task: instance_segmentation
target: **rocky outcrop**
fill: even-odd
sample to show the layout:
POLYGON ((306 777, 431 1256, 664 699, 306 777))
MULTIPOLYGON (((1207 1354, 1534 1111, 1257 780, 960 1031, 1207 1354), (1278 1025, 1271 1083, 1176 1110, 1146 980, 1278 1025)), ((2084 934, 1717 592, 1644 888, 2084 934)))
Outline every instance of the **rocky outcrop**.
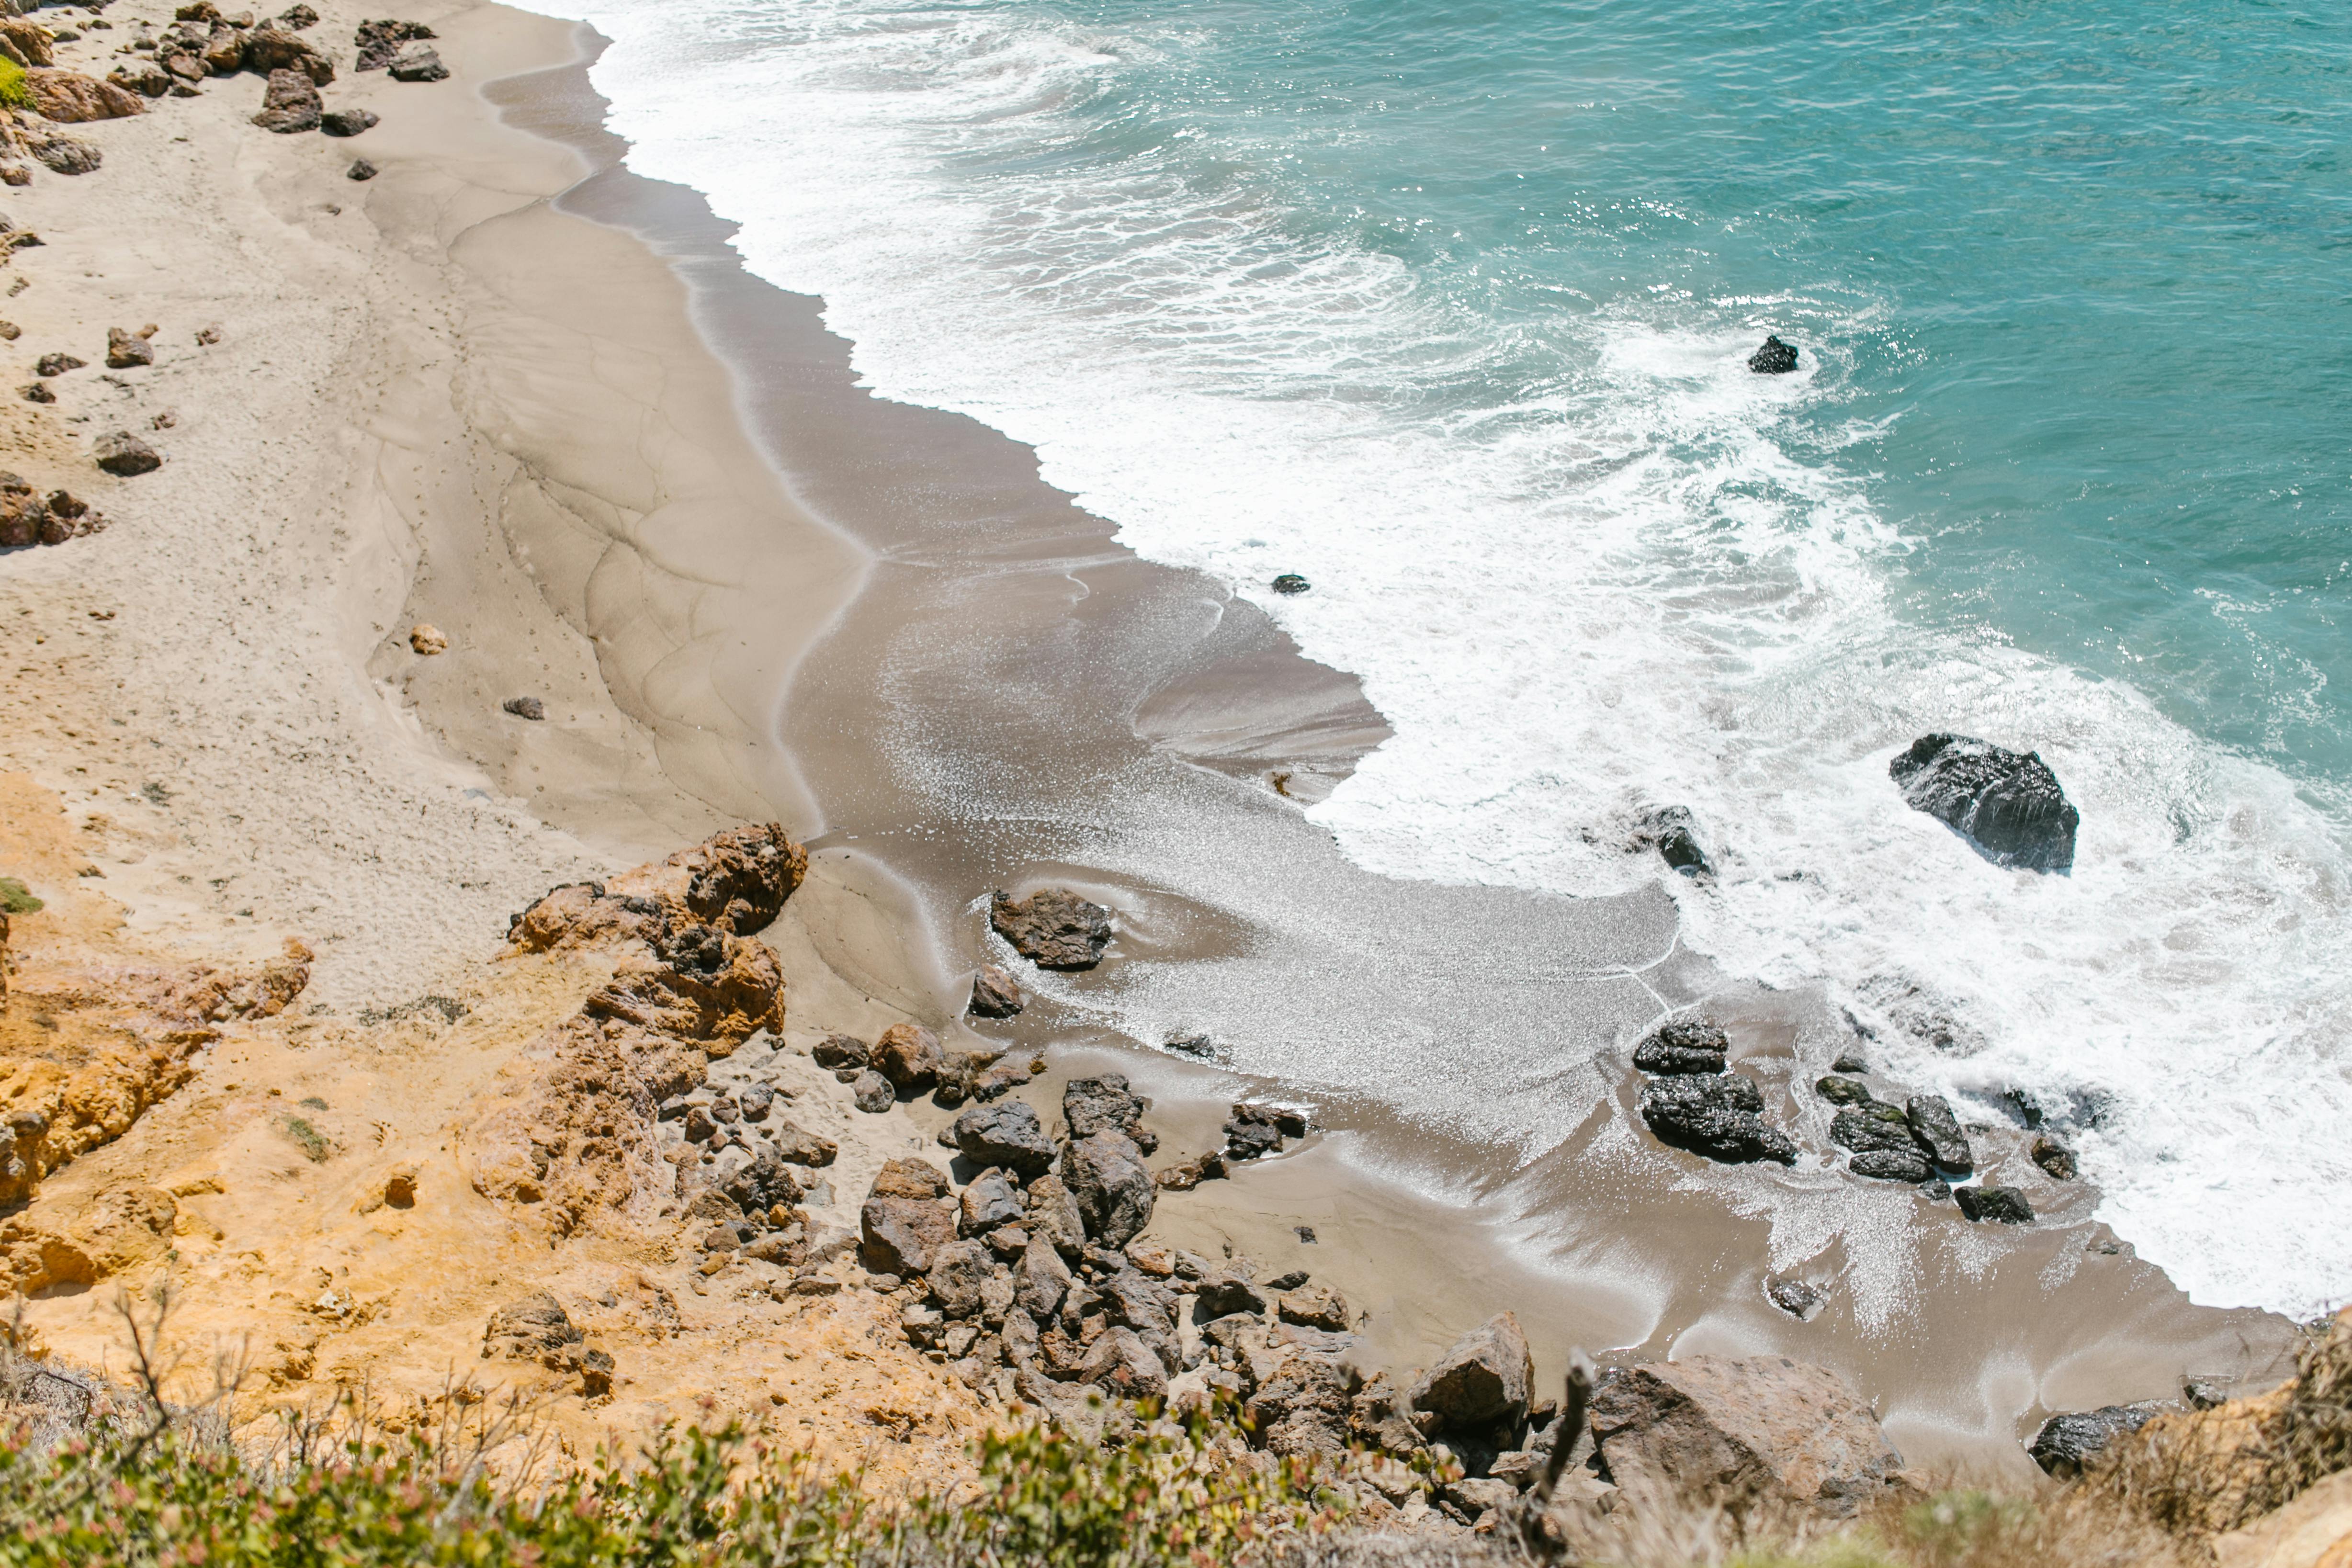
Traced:
POLYGON ((1001 891, 991 895, 991 926, 1022 955, 1043 969, 1069 971, 1089 969, 1097 965, 1112 934, 1110 911, 1066 888, 1046 888, 1017 902, 1001 891))
POLYGON ((1702 1355, 1630 1368, 1602 1386, 1592 1400, 1591 1430, 1608 1473, 1629 1496, 1661 1507, 1706 1503, 1741 1512, 1761 1502, 1844 1519, 1906 1486, 1900 1455, 1886 1439, 1866 1405, 1835 1373, 1777 1357, 1733 1359, 1702 1355))
POLYGON ((1676 1019, 1661 1026, 1636 1047, 1633 1061, 1637 1070, 1654 1074, 1717 1074, 1726 1071, 1729 1042, 1724 1031, 1709 1019, 1676 1019))
POLYGON ((1800 363, 1798 350, 1775 335, 1769 335, 1761 346, 1749 356, 1747 364, 1751 371, 1761 374, 1783 374, 1794 371, 1800 363))
POLYGON ((47 29, 28 18, 12 16, 0 18, 0 37, 22 57, 22 63, 29 68, 48 68, 54 66, 53 37, 47 29))
POLYGON ((1142 1123, 1150 1102, 1132 1093, 1125 1076, 1114 1073, 1070 1080, 1065 1086, 1062 1105, 1068 1137, 1075 1141, 1102 1131, 1117 1132, 1130 1139, 1144 1155, 1158 1149, 1157 1138, 1142 1123))
POLYGON ((1532 1356, 1516 1316, 1505 1312, 1459 1340, 1412 1385, 1408 1402, 1427 1433, 1448 1430, 1468 1432, 1518 1421, 1527 1413, 1532 1383, 1532 1356))
POLYGON ((1996 864, 2045 872, 2067 872, 2073 866, 2080 813, 2065 798, 2057 779, 2037 753, 2020 754, 1973 737, 1937 733, 1922 737, 1891 761, 1888 771, 1908 804, 1948 824, 1996 864))
POLYGON ((1025 994, 1013 976, 999 965, 982 965, 974 977, 968 1010, 972 1016, 988 1019, 1003 1019, 1018 1015, 1027 1004, 1025 994))
POLYGON ((961 1154, 979 1166, 1000 1166, 1027 1179, 1045 1175, 1055 1155, 1055 1145, 1046 1137, 1035 1111, 1024 1103, 1013 1101, 965 1109, 953 1124, 952 1133, 961 1154))
POLYGON ((1761 1091, 1752 1080, 1734 1073, 1675 1075, 1653 1080, 1642 1089, 1638 1106, 1645 1122, 1660 1141, 1727 1163, 1772 1161, 1785 1165, 1794 1164, 1797 1147, 1788 1134, 1763 1122, 1761 1091))
POLYGON ((58 69, 37 69, 26 72, 26 86, 35 110, 49 121, 73 123, 129 117, 144 112, 144 105, 138 92, 73 71, 58 69))
POLYGON ((2110 1406, 2088 1411, 2064 1413, 2045 1420, 2028 1447, 2028 1453, 2045 1473, 2062 1480, 2079 1478, 2116 1438, 2138 1430, 2157 1416, 2179 1407, 2172 1402, 2149 1402, 2138 1404, 2110 1406))
POLYGON ((404 44, 416 40, 430 40, 437 37, 429 26, 413 21, 388 18, 362 21, 355 30, 354 42, 357 52, 355 68, 360 71, 386 68, 404 44))
POLYGON ((28 135, 25 144, 34 158, 52 172, 67 176, 77 176, 94 172, 103 164, 102 150, 87 141, 55 133, 28 135))

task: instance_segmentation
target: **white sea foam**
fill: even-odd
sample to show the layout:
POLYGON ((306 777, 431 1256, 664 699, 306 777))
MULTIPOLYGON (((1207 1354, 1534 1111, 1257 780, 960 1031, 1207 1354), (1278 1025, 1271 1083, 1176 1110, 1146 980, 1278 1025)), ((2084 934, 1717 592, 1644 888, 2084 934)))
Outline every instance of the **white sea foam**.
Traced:
POLYGON ((1659 873, 1618 849, 1623 824, 1644 804, 1688 805, 1717 848, 1723 873, 1713 886, 1676 883, 1689 942, 1735 971, 1779 984, 1824 978, 1878 1034, 1892 1073, 1967 1096, 2021 1086, 2068 1124, 2105 1197, 2101 1214, 2201 1301, 2307 1312, 2343 1298, 2352 1279, 2347 1019, 2352 1012, 2352 896, 2337 821, 2278 773, 2200 743, 2126 687, 2084 677, 2004 644, 1906 625, 1889 602, 1907 543, 1873 511, 1867 488, 1806 457, 1785 416, 1834 394, 1853 300, 1655 300, 1507 332, 1428 292, 1403 263, 1283 212, 1251 181, 1199 179, 1176 141, 1111 162, 1075 155, 1088 106, 1182 34, 1128 37, 1012 20, 1000 5, 574 0, 614 45, 593 73, 638 172, 706 192, 757 274, 822 297, 867 381, 891 398, 963 411, 1038 448, 1047 480, 1073 492, 1144 556, 1210 570, 1265 605, 1315 657, 1356 673, 1397 732, 1317 814, 1361 864, 1403 876, 1591 893, 1659 873), (1996 869, 1894 793, 1885 762, 1916 734, 1948 727, 2043 753, 2084 813, 2075 873, 2049 878, 1996 869), (1454 408, 1419 390, 1545 352, 1569 367, 1506 407, 1454 408), (1740 362, 1765 320, 1812 322, 1824 347, 1795 377, 1756 378, 1740 362), (1276 571, 1304 572, 1318 591, 1295 601, 1264 592, 1276 571))

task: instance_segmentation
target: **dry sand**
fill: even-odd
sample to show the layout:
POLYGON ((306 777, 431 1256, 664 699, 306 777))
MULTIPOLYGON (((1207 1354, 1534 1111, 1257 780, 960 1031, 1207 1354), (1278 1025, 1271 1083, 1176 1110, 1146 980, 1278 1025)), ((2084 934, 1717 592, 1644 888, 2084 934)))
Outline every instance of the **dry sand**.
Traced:
MULTIPOLYGON (((2085 1221, 2086 1196, 2050 1195, 2059 1223, 2011 1239, 1820 1172, 1813 1233, 1763 1217, 1753 1183, 1633 1137, 1623 1046, 1664 1008, 1711 998, 1788 1119, 1812 1113, 1800 1086, 1832 1040, 1816 999, 1746 995, 1679 949, 1662 894, 1576 902, 1391 883, 1355 870, 1299 813, 1386 732, 1346 675, 1304 663, 1264 618, 1200 577, 1139 562, 1036 475, 1034 455, 971 422, 865 395, 816 307, 744 276, 699 199, 614 169, 569 26, 488 6, 425 12, 456 75, 435 86, 346 78, 327 95, 386 117, 351 142, 256 131, 258 78, 88 129, 107 167, 9 195, 8 211, 49 241, 15 258, 19 360, 156 320, 153 370, 71 374, 54 410, 6 402, 7 466, 87 493, 114 521, 96 538, 0 558, 0 616, 18 631, 0 693, 0 759, 19 812, 55 814, 0 845, 52 907, 17 923, 25 995, 99 971, 264 958, 298 936, 319 955, 294 1013, 223 1028, 188 1089, 56 1178, 32 1211, 68 1227, 121 1183, 186 1186, 187 1245, 163 1263, 208 1333, 250 1326, 285 1395, 396 1368, 413 1396, 478 1341, 487 1311, 526 1283, 549 1283, 628 1344, 616 1406, 573 1412, 574 1429, 680 1413, 698 1392, 821 1423, 844 1446, 919 1417, 943 1440, 969 1403, 877 1327, 875 1298, 844 1295, 833 1327, 803 1335, 760 1290, 706 1287, 673 1255, 549 1248, 443 1169, 433 1215, 358 1211, 388 1162, 435 1159, 478 1086, 594 978, 574 966, 490 967, 507 916, 554 882, 608 873, 738 820, 777 817, 814 837, 812 878, 770 933, 792 982, 790 1044, 914 1017, 953 1032, 969 966, 992 952, 976 903, 990 886, 1072 881, 1120 909, 1114 959, 982 1034, 1055 1060, 1029 1097, 1049 1113, 1062 1077, 1111 1066, 1160 1098, 1169 1156, 1205 1145, 1237 1092, 1305 1093, 1330 1128, 1293 1154, 1162 1205, 1170 1238, 1309 1268, 1369 1309, 1368 1354, 1409 1365, 1494 1310, 1518 1309, 1549 1379, 1568 1351, 1769 1350, 1838 1366, 1877 1398, 1914 1458, 2014 1468, 2039 1412, 2170 1393, 2184 1372, 2261 1378, 2288 1328, 2264 1314, 2199 1312, 2085 1221), (88 438, 173 410, 160 473, 115 482, 89 468, 88 438), (320 1166, 288 1155, 282 1103, 311 1096, 347 1155, 320 1166), (1250 1076, 1146 1050, 1177 1026, 1237 1041, 1250 1076), (1769 1271, 1818 1279, 1830 1303, 1801 1324, 1763 1302, 1769 1271), (1482 1134, 1479 1096, 1551 1128, 1534 1146, 1482 1134), (783 1359, 829 1342, 808 1382, 872 1375, 803 1404, 783 1359), (685 1338, 649 1324, 653 1289, 681 1304, 685 1338), (1459 1114, 1400 1116, 1393 1105, 1444 1092, 1459 1114), (415 622, 441 628, 447 653, 414 652, 415 622), (499 711, 526 694, 547 705, 540 724, 499 711), (363 186, 341 174, 362 153, 384 171, 363 186)), ((810 1084, 848 1145, 843 1176, 928 1138, 945 1113, 919 1105, 861 1122, 810 1084)), ((32 1322, 58 1349, 94 1355, 113 1342, 102 1291, 34 1302, 32 1322)), ((318 35, 341 48, 358 13, 326 6, 318 35)), ((110 19, 167 15, 153 0, 122 0, 110 19)))

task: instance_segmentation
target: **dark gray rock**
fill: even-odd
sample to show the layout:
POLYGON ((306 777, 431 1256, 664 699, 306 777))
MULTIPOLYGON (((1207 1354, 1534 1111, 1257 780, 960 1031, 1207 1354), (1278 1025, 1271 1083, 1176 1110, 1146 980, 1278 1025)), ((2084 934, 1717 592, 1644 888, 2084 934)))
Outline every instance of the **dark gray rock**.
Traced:
POLYGON ((1117 1326, 1105 1331, 1087 1351, 1078 1371, 1077 1381, 1101 1387, 1110 1396, 1127 1400, 1162 1397, 1167 1390, 1167 1371, 1158 1354, 1131 1329, 1117 1326))
POLYGON ((1818 1306, 1823 1299, 1821 1291, 1809 1282, 1801 1280, 1785 1279, 1768 1281, 1766 1294, 1773 1305, 1789 1314, 1802 1320, 1818 1306))
POLYGON ((1087 1237, 1083 1215, 1062 1177, 1049 1175, 1029 1182, 1025 1195, 1025 1227, 1053 1245, 1064 1257, 1077 1257, 1084 1251, 1087 1237))
POLYGON ((1638 1070, 1655 1074, 1719 1073, 1725 1071, 1729 1043, 1725 1032, 1709 1019, 1675 1019, 1661 1026, 1636 1047, 1633 1061, 1638 1070))
POLYGON ((1868 1061, 1858 1052, 1847 1051, 1840 1055, 1832 1064, 1832 1071, 1839 1073, 1862 1073, 1869 1071, 1868 1061))
POLYGON ((1202 1277, 1198 1283, 1198 1311, 1204 1318, 1213 1319, 1244 1313, 1254 1318, 1263 1318, 1266 1308, 1265 1298, 1244 1275, 1228 1268, 1202 1277))
POLYGON ((2165 1401, 2106 1406, 2089 1411, 2061 1414, 2045 1422, 2028 1447, 2029 1454, 2046 1474, 2062 1480, 2078 1478, 2100 1452, 2118 1437, 2136 1431, 2155 1416, 2177 1406, 2165 1401))
POLYGON ((1066 888, 1047 888, 1017 902, 1001 891, 992 895, 991 918, 992 928, 1025 957, 1045 969, 1081 970, 1095 967, 1112 935, 1110 911, 1066 888))
POLYGON ((1310 591, 1311 585, 1304 576, 1295 573, 1283 573, 1272 580, 1271 586, 1275 592, 1287 596, 1303 594, 1310 591))
POLYGON ((1854 1175, 1869 1178, 1917 1184, 1927 1182, 1934 1176, 1934 1169, 1927 1157, 1912 1147, 1865 1151, 1854 1154, 1848 1164, 1854 1175))
POLYGON ((2017 1189, 2001 1186, 1984 1185, 1954 1188, 1952 1193, 1964 1215, 1970 1220, 2018 1225, 2033 1223, 2035 1216, 2024 1194, 2017 1189))
POLYGON ((1063 1111, 1069 1138, 1076 1141, 1099 1131, 1117 1132, 1131 1139, 1145 1155, 1156 1151, 1157 1140, 1143 1125, 1142 1117, 1150 1103, 1130 1092, 1128 1080, 1122 1075, 1112 1073, 1068 1081, 1064 1089, 1063 1111))
POLYGON ((2032 1162, 2053 1180, 2069 1181, 2075 1179, 2078 1168, 2077 1158, 2070 1147, 2046 1134, 2036 1134, 2028 1152, 2032 1162))
POLYGON ((951 1320, 968 1319, 981 1311, 982 1288, 995 1264, 982 1243, 964 1239, 945 1243, 933 1249, 928 1272, 929 1284, 943 1315, 951 1320))
POLYGON ((1889 772, 1908 804, 1948 823, 1996 864, 2044 872, 2066 872, 2073 865, 2080 812, 2066 800, 2053 773, 2036 753, 2020 754, 1976 738, 1940 733, 1922 737, 1891 761, 1889 772))
POLYGON ((509 699, 501 705, 504 711, 513 716, 530 721, 538 722, 545 720, 545 706, 542 699, 536 696, 525 695, 509 699))
POLYGON ((1688 877, 1711 876, 1713 866, 1696 835, 1695 821, 1686 808, 1676 806, 1653 810, 1636 822, 1629 841, 1635 850, 1654 850, 1670 868, 1688 877))
POLYGON ((1774 335, 1769 335, 1764 342, 1746 361, 1751 371, 1761 374, 1785 374, 1797 370, 1799 362, 1798 350, 1774 335))
POLYGON ((1472 1430, 1518 1419, 1527 1411, 1532 1378, 1531 1354, 1515 1315, 1506 1312, 1459 1340, 1414 1383, 1408 1401, 1412 1409, 1433 1418, 1438 1429, 1472 1430))
POLYGON ((1015 1300, 1020 1309, 1041 1322, 1056 1315, 1070 1287, 1072 1278, 1066 1263, 1051 1241, 1040 1234, 1032 1238, 1014 1271, 1015 1300))
POLYGON ((1096 1132, 1072 1144, 1064 1161, 1062 1178, 1083 1219, 1087 1235, 1112 1248, 1122 1246, 1149 1225, 1157 1189, 1138 1145, 1122 1134, 1108 1130, 1096 1132))
POLYGON ((1661 1141, 1717 1160, 1737 1163, 1769 1160, 1787 1165, 1794 1163, 1797 1146, 1786 1134, 1762 1122, 1760 1090, 1752 1081, 1734 1073, 1677 1075, 1653 1080, 1643 1088, 1639 1103, 1644 1121, 1661 1141))
POLYGON ((379 172, 377 166, 364 157, 354 161, 346 171, 346 178, 357 182, 363 182, 373 179, 379 172))
POLYGON ((373 111, 362 109, 347 108, 322 111, 319 128, 328 136, 341 138, 355 136, 362 133, 380 122, 380 117, 373 111))
POLYGON ((977 1165, 1002 1166, 1028 1178, 1044 1175, 1051 1166, 1056 1149, 1045 1134, 1034 1110, 1024 1102, 1010 1100, 965 1109, 953 1123, 958 1150, 977 1165))
POLYGON ((768 1134, 779 1158, 785 1162, 820 1168, 832 1165, 838 1153, 835 1142, 806 1131, 792 1121, 787 1120, 778 1124, 768 1134))
POLYGON ((1947 1100, 1936 1094, 1913 1095, 1906 1103, 1906 1111, 1909 1129, 1919 1146, 1937 1167, 1963 1174, 1974 1171, 1973 1151, 1947 1100))
POLYGON ((870 1061, 870 1048, 867 1043, 853 1037, 836 1034, 828 1037, 812 1049, 812 1061, 823 1069, 860 1071, 868 1066, 870 1061))
POLYGON ((96 171, 102 165, 103 156, 100 149, 91 142, 68 136, 51 133, 28 142, 33 156, 52 172, 67 176, 77 176, 96 171))
POLYGON ((1018 1015, 1026 1005, 1025 994, 1013 975, 999 965, 982 965, 975 976, 968 1009, 972 1016, 989 1019, 1003 1019, 1018 1015))
POLYGON ((1898 1151, 1915 1155, 1920 1154, 1902 1110, 1873 1101, 1840 1112, 1832 1119, 1831 1136, 1841 1146, 1858 1153, 1898 1151))
POLYGON ((765 1083, 752 1082, 742 1086, 735 1094, 744 1121, 757 1124, 764 1122, 773 1106, 776 1096, 772 1087, 765 1083))
POLYGON ((967 1186, 960 1200, 960 1228, 966 1237, 978 1237, 1002 1227, 1018 1224, 1025 1212, 1020 1192, 1001 1169, 985 1169, 967 1186))
POLYGON ((379 19, 361 22, 355 33, 356 69, 362 71, 387 68, 404 43, 414 40, 433 38, 436 36, 430 27, 423 24, 401 19, 379 19))
POLYGON ((1833 1104, 1843 1106, 1858 1106, 1873 1103, 1874 1097, 1867 1085, 1855 1079, 1831 1075, 1816 1080, 1815 1088, 1818 1096, 1833 1104))

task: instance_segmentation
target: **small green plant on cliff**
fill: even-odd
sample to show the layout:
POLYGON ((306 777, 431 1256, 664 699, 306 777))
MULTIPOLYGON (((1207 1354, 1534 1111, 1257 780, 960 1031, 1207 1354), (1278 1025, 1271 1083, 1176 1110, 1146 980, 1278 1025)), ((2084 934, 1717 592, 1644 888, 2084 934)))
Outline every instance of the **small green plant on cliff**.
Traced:
MULTIPOLYGON (((626 1460, 602 1454, 588 1467, 533 1486, 493 1479, 483 1442, 352 1439, 331 1448, 308 1435, 257 1459, 165 1422, 130 1419, 43 1447, 24 1428, 0 1446, 0 1564, 26 1568, 83 1568, 97 1563, 173 1568, 201 1563, 340 1568, 425 1564, 488 1568, 1176 1568, 1247 1562, 1278 1541, 1297 1542, 1328 1521, 1309 1501, 1310 1475, 1297 1464, 1270 1464, 1223 1451, 1204 1427, 1152 1426, 1119 1443, 1088 1443, 1041 1427, 993 1434, 972 1448, 978 1479, 950 1495, 877 1502, 845 1476, 821 1474, 804 1453, 770 1448, 734 1429, 670 1431, 626 1460)), ((534 1454, 511 1468, 530 1476, 534 1454)))
POLYGON ((306 1119, 299 1116, 288 1115, 282 1119, 282 1128, 313 1163, 325 1163, 333 1150, 329 1139, 306 1119))
MULTIPOLYGON (((0 876, 0 911, 9 915, 33 914, 45 907, 44 901, 32 893, 24 882, 13 877, 0 876)), ((0 66, 16 70, 20 86, 23 78, 22 69, 0 57, 0 66)), ((4 89, 0 89, 0 103, 8 102, 4 89)), ((5 73, 0 73, 0 81, 5 81, 5 73)))
POLYGON ((31 109, 33 104, 25 68, 4 57, 0 57, 0 104, 12 109, 31 109))

